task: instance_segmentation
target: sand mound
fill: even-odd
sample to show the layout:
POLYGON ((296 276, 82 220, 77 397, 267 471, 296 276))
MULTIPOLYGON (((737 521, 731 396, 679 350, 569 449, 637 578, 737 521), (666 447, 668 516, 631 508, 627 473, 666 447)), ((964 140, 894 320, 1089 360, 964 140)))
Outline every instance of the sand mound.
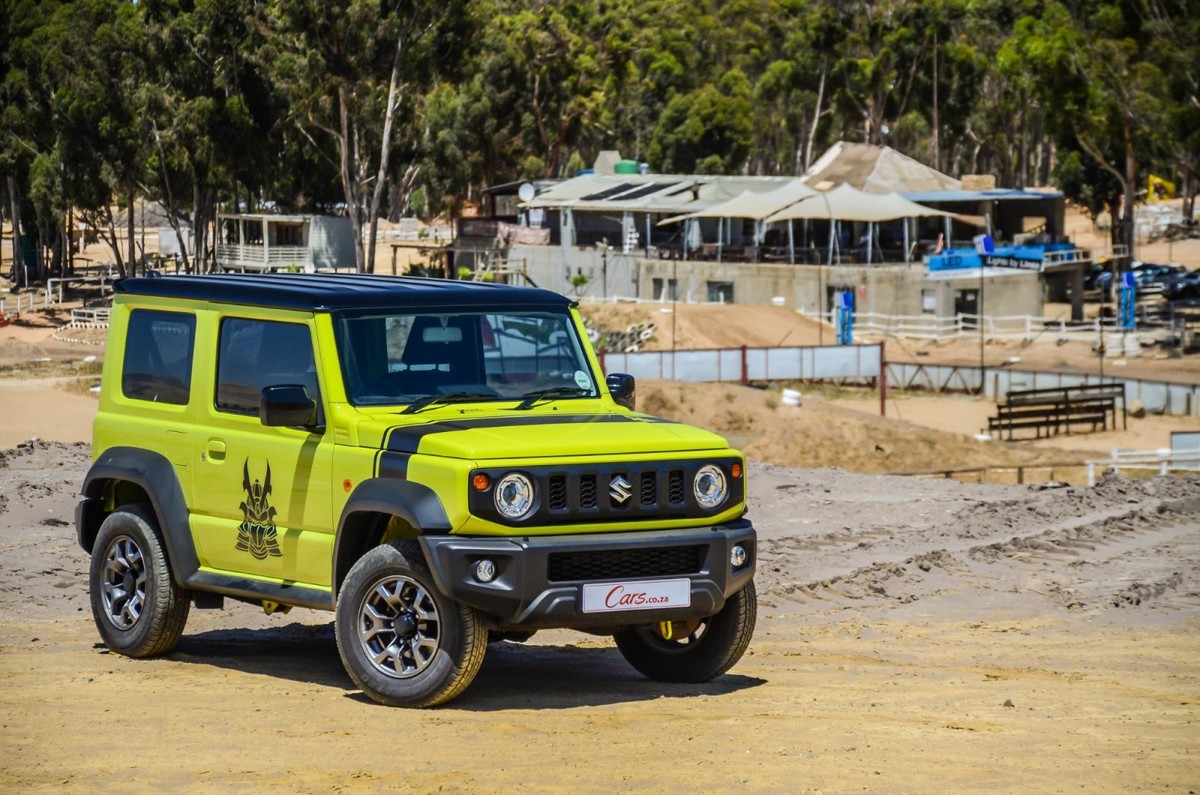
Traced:
POLYGON ((849 471, 871 473, 905 472, 979 466, 1012 466, 1064 459, 1063 453, 1036 449, 1023 445, 1001 445, 979 442, 966 435, 938 431, 894 419, 873 416, 808 397, 799 408, 782 405, 778 391, 722 384, 681 384, 673 382, 641 381, 638 385, 640 411, 704 427, 721 434, 755 460, 790 466, 815 467, 838 467, 849 471))
MULTIPOLYGON (((817 345, 822 339, 819 323, 785 307, 740 305, 652 304, 607 304, 583 303, 579 309, 593 326, 612 331, 622 331, 634 324, 655 324, 655 335, 642 345, 642 350, 697 349, 740 347, 772 347, 784 345, 817 345)), ((826 327, 823 338, 826 345, 833 342, 833 332, 826 327)))

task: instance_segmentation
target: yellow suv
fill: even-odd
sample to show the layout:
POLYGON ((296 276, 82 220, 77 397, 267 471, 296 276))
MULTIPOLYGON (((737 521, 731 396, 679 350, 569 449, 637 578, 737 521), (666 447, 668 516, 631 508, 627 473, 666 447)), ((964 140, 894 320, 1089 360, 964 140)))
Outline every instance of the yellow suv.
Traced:
POLYGON ((678 682, 708 681, 733 667, 748 646, 755 625, 755 530, 745 518, 745 459, 716 434, 635 412, 632 376, 603 376, 574 304, 555 292, 482 283, 340 275, 279 274, 142 278, 117 281, 90 467, 75 516, 79 542, 90 555, 91 604, 98 632, 109 649, 137 658, 167 653, 180 638, 190 607, 221 607, 226 597, 261 605, 269 613, 294 606, 334 611, 337 644, 347 672, 367 696, 391 706, 433 706, 459 695, 478 673, 489 641, 526 639, 540 628, 570 628, 612 636, 625 659, 649 678, 678 682))

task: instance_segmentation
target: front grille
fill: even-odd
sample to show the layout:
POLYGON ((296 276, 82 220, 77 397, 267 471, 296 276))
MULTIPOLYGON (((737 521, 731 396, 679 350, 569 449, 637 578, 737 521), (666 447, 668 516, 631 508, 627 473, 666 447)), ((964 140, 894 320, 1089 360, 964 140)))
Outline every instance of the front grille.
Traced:
POLYGON ((646 578, 664 576, 692 575, 701 572, 708 547, 701 545, 645 549, 626 549, 595 551, 552 553, 548 559, 548 581, 563 582, 646 578))
POLYGON ((567 496, 566 479, 565 475, 556 475, 551 477, 549 481, 548 498, 549 506, 551 510, 566 510, 568 506, 567 496))
POLYGON ((595 509, 597 506, 597 499, 596 476, 589 474, 587 475, 582 475, 579 480, 579 500, 581 509, 595 509))
POLYGON ((673 505, 678 505, 683 503, 685 499, 684 478, 683 472, 679 470, 673 470, 669 473, 668 496, 668 502, 673 505))
POLYGON ((640 492, 642 507, 653 507, 658 503, 657 490, 657 474, 654 470, 643 471, 641 478, 641 487, 640 492))

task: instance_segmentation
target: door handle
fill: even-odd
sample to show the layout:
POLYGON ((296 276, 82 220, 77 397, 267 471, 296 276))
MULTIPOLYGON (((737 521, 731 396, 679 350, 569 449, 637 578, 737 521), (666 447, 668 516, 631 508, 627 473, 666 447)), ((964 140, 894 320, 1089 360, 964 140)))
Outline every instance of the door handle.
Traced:
POLYGON ((224 441, 219 439, 209 439, 207 446, 207 456, 209 460, 216 461, 224 461, 226 454, 226 445, 224 441))

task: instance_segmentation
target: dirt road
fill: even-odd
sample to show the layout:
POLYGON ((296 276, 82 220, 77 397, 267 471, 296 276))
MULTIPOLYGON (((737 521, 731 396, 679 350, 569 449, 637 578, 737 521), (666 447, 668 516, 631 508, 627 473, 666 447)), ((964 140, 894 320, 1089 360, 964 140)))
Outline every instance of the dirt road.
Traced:
POLYGON ((86 556, 74 545, 71 511, 87 458, 87 446, 41 445, 4 453, 0 466, 0 791, 154 789, 595 792, 638 790, 670 792, 1190 791, 1200 786, 1200 640, 1200 479, 1106 480, 1095 489, 1034 490, 755 465, 751 470, 752 517, 762 533, 759 628, 750 653, 732 673, 706 686, 671 686, 645 681, 626 666, 608 640, 564 633, 541 633, 527 645, 494 645, 473 688, 446 708, 420 712, 375 707, 354 691, 340 667, 327 615, 302 611, 271 618, 245 605, 192 613, 180 650, 161 660, 131 661, 100 649, 86 602, 86 556))

